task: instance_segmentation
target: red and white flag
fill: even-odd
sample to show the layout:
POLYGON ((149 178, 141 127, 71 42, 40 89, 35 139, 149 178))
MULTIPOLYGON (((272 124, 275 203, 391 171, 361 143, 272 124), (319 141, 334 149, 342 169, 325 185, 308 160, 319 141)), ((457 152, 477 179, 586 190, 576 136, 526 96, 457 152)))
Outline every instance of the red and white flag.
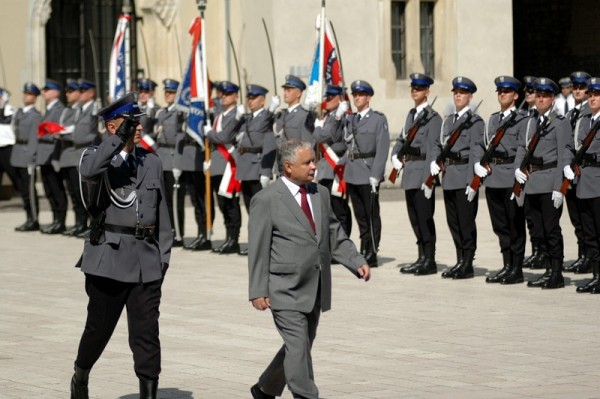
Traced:
POLYGON ((155 154, 158 147, 157 143, 154 141, 150 135, 144 135, 141 140, 140 142, 140 146, 149 151, 155 154))
POLYGON ((109 93, 110 101, 114 101, 120 98, 130 91, 130 43, 129 45, 130 36, 129 29, 131 17, 129 14, 121 14, 119 17, 113 45, 110 56, 109 69, 109 93))

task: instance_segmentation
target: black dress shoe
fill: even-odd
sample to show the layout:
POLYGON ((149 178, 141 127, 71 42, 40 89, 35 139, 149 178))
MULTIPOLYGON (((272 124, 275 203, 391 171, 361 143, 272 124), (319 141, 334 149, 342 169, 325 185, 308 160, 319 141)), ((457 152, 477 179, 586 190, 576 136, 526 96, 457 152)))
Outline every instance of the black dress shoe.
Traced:
POLYGON ((70 399, 89 399, 88 388, 89 374, 90 370, 84 370, 75 365, 75 371, 72 378, 70 386, 71 394, 70 399))
POLYGON ((184 245, 184 248, 189 250, 198 251, 202 251, 211 250, 212 246, 211 241, 207 239, 204 235, 200 235, 191 243, 187 245, 184 245))
POLYGON ((576 288, 576 292, 579 293, 592 293, 593 290, 598 286, 599 286, 600 281, 596 275, 594 278, 589 281, 585 284, 576 288))
POLYGON ((407 274, 414 274, 415 271, 417 267, 421 266, 421 264, 416 262, 408 266, 404 266, 400 268, 400 273, 407 274))
POLYGON ((232 239, 232 240, 226 242, 227 245, 221 249, 220 254, 225 254, 223 255, 230 254, 239 253, 240 249, 240 247, 237 241, 237 240, 232 239))
POLYGON ((84 239, 88 238, 91 232, 91 229, 89 228, 87 228, 75 236, 78 238, 80 238, 84 239))
POLYGON ((64 223, 59 223, 52 225, 50 228, 43 232, 46 234, 54 235, 63 233, 66 229, 64 223))
POLYGON ((453 267, 442 272, 441 277, 446 279, 449 278, 453 278, 453 277, 458 269, 463 265, 464 260, 462 259, 460 259, 453 267))
POLYGON ((421 265, 416 268, 414 272, 414 275, 427 275, 436 274, 437 272, 437 267, 436 262, 430 259, 426 259, 426 261, 421 265))
POLYGON ((80 233, 81 234, 87 230, 87 228, 85 225, 82 224, 74 226, 74 229, 68 234, 66 233, 68 232, 63 233, 68 235, 77 237, 80 233))
POLYGON ((486 277, 486 283, 501 283, 504 277, 508 274, 510 270, 510 269, 506 266, 493 276, 490 276, 486 277))
POLYGON ((173 239, 172 247, 183 247, 183 240, 174 238, 173 239))
POLYGON ((501 283, 503 285, 509 285, 523 283, 524 279, 521 267, 517 267, 512 269, 502 278, 501 283))
POLYGON ((267 393, 262 392, 262 391, 258 385, 259 384, 255 384, 255 385, 251 387, 250 391, 252 395, 253 399, 275 399, 275 396, 266 394, 267 393))
POLYGON ((230 237, 226 237, 228 238, 218 247, 214 248, 212 248, 212 252, 216 253, 220 253, 224 247, 225 248, 227 246, 231 238, 230 237))
POLYGON ((54 222, 50 224, 44 225, 40 225, 40 232, 44 234, 48 234, 48 231, 54 227, 58 222, 54 221, 56 222, 54 222))
POLYGON ((15 231, 22 232, 26 232, 35 231, 39 230, 39 222, 30 220, 19 226, 15 228, 15 231))
POLYGON ((243 256, 248 256, 248 250, 246 247, 245 249, 241 249, 238 251, 238 255, 243 256))
POLYGON ((581 264, 585 261, 586 257, 583 253, 582 255, 579 256, 577 260, 575 260, 572 264, 563 267, 563 272, 574 272, 575 270, 576 269, 581 266, 581 264))
POLYGON ((576 274, 586 274, 591 272, 592 270, 592 262, 589 258, 585 257, 587 258, 583 258, 582 262, 576 267, 572 271, 576 274))
POLYGON ((533 281, 528 281, 527 284, 528 287, 539 288, 548 280, 551 274, 551 270, 547 269, 545 273, 542 276, 537 279, 533 281))

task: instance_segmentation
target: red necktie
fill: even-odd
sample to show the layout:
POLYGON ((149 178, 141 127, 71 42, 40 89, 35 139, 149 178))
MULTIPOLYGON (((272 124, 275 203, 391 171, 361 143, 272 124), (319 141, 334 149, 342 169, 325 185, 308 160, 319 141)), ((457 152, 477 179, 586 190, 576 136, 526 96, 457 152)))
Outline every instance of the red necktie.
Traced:
POLYGON ((316 234, 316 230, 315 225, 313 218, 313 216, 309 205, 307 197, 307 191, 305 186, 300 186, 299 190, 301 194, 301 207, 309 222, 314 233, 316 234))

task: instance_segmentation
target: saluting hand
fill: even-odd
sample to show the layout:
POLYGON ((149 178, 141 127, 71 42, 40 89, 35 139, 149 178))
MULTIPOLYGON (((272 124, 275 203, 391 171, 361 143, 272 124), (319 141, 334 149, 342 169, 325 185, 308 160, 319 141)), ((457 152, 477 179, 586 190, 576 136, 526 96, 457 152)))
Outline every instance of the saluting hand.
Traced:
POLYGON ((263 311, 270 307, 270 298, 266 297, 259 297, 261 298, 256 298, 251 301, 253 306, 255 309, 263 311))

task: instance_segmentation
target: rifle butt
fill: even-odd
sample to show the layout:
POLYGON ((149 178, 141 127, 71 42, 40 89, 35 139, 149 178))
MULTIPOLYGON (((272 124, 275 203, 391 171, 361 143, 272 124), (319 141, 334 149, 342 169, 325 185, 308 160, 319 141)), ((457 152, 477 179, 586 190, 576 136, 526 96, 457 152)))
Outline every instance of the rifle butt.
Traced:
POLYGON ((517 182, 515 182, 513 186, 513 192, 515 196, 520 197, 523 187, 523 186, 521 183, 517 182))
POLYGON ((563 180, 562 184, 560 188, 560 192, 564 195, 562 196, 566 196, 568 188, 571 182, 569 179, 565 178, 563 178, 563 180))
POLYGON ((389 181, 393 184, 395 183, 399 173, 399 170, 394 168, 390 173, 389 178, 388 176, 389 181))
POLYGON ((475 175, 470 185, 471 189, 475 190, 473 191, 478 191, 481 183, 481 177, 480 177, 477 175, 475 175))
POLYGON ((433 187, 434 177, 433 175, 429 174, 429 175, 425 182, 425 184, 430 190, 433 187))

